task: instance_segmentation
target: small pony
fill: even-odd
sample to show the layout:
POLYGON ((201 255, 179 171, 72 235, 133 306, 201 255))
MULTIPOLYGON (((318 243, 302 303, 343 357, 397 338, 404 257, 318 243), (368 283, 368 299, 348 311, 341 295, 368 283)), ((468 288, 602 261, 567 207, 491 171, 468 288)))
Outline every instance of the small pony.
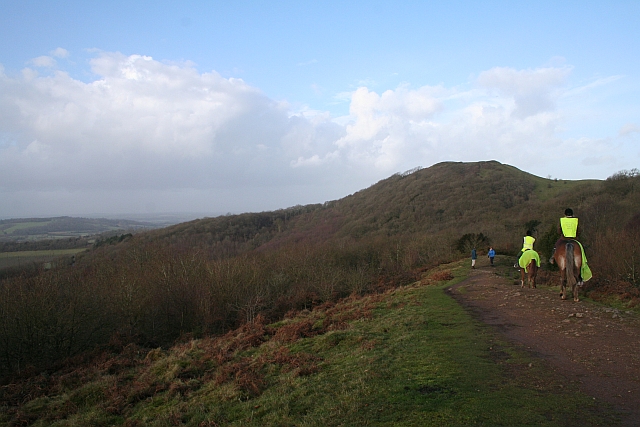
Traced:
POLYGON ((540 260, 539 255, 536 251, 532 250, 526 250, 521 256, 518 262, 520 267, 521 277, 521 287, 524 288, 525 286, 525 272, 526 274, 526 281, 529 288, 536 288, 535 282, 538 269, 540 266, 540 260))
POLYGON ((561 296, 564 301, 567 295, 567 287, 572 287, 573 297, 575 302, 579 302, 578 289, 582 284, 580 277, 582 262, 582 252, 580 244, 576 240, 564 238, 560 238, 556 243, 555 248, 554 259, 560 270, 561 282, 561 296))

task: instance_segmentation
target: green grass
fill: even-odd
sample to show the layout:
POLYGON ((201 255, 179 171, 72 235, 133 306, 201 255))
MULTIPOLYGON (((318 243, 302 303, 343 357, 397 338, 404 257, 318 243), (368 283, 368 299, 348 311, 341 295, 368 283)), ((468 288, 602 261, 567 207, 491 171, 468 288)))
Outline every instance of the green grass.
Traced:
MULTIPOLYGON (((221 365, 212 358, 206 359, 219 348, 200 339, 169 351, 153 350, 147 357, 148 362, 144 370, 118 377, 106 376, 60 395, 37 399, 23 407, 22 415, 40 417, 33 426, 122 425, 125 421, 130 425, 167 426, 171 425, 284 426, 523 426, 613 425, 616 420, 606 408, 554 375, 542 361, 497 336, 492 330, 477 322, 443 291, 464 278, 468 270, 466 261, 448 266, 455 278, 447 283, 403 287, 381 295, 346 301, 333 308, 333 316, 344 315, 353 319, 344 327, 287 344, 271 338, 258 347, 239 348, 230 362, 244 364, 263 382, 258 393, 251 393, 239 386, 238 370, 234 381, 218 381, 221 365), (314 355, 318 369, 303 373, 300 366, 274 363, 256 363, 263 356, 273 354, 285 345, 291 355, 314 355), (99 404, 115 385, 130 382, 137 391, 120 397, 131 402, 119 415, 111 413, 99 404)), ((330 318, 329 312, 315 311, 305 315, 317 328, 330 318)), ((282 327, 302 320, 298 318, 278 323, 282 327)), ((233 339, 241 339, 247 333, 240 333, 233 339)))
POLYGON ((411 289, 400 289, 378 308, 373 320, 354 323, 352 328, 305 341, 297 346, 300 350, 321 354, 325 360, 320 373, 313 377, 295 381, 287 391, 278 386, 252 404, 262 409, 256 413, 249 412, 250 404, 232 402, 226 412, 239 414, 236 418, 225 420, 232 425, 404 425, 408 426, 473 425, 565 425, 568 421, 597 426, 601 419, 589 411, 595 407, 588 397, 561 392, 558 383, 537 360, 499 340, 489 331, 476 323, 439 287, 422 287, 411 289))
POLYGON ((577 188, 590 185, 595 188, 603 181, 595 180, 554 180, 538 177, 533 177, 535 184, 535 193, 540 201, 546 201, 555 198, 561 193, 575 190, 577 188))

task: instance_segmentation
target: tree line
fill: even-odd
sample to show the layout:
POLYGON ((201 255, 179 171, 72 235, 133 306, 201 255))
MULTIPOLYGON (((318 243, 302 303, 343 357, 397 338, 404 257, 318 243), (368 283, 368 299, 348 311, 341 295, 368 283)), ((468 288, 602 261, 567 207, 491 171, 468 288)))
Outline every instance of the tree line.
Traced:
POLYGON ((254 252, 218 260, 199 248, 175 247, 134 239, 122 243, 127 249, 101 246, 94 250, 89 264, 80 258, 76 264, 29 276, 13 277, 0 281, 0 372, 4 375, 41 370, 55 365, 65 359, 110 343, 135 343, 149 347, 168 346, 182 336, 199 336, 222 333, 252 320, 259 314, 270 320, 282 319, 289 311, 307 308, 353 294, 362 294, 414 280, 411 269, 429 262, 436 264, 453 257, 453 250, 435 257, 419 248, 430 246, 425 242, 391 242, 379 239, 365 242, 346 241, 316 245, 301 243, 266 252, 254 252))

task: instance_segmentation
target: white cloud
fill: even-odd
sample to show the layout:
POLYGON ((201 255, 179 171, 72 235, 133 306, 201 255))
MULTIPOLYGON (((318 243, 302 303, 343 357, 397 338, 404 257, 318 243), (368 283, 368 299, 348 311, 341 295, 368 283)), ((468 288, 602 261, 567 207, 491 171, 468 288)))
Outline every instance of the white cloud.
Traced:
POLYGON ((394 90, 389 90, 380 95, 370 91, 365 87, 361 87, 352 94, 350 108, 350 123, 346 125, 346 135, 336 141, 336 145, 344 151, 348 158, 359 163, 369 163, 382 170, 389 171, 394 170, 406 160, 406 151, 409 146, 421 139, 420 135, 425 127, 429 127, 428 120, 435 114, 442 109, 442 104, 434 95, 438 89, 425 86, 416 90, 411 90, 404 85, 394 90))
POLYGON ((320 166, 328 161, 330 161, 338 156, 338 151, 329 153, 322 159, 319 155, 315 154, 308 158, 300 157, 296 160, 290 162, 291 166, 295 168, 307 166, 320 166))
MULTIPOLYGON (((514 164, 530 164, 545 161, 535 154, 539 149, 562 145, 556 131, 562 117, 556 112, 543 110, 516 118, 515 111, 522 107, 509 96, 492 97, 489 91, 474 89, 465 93, 439 86, 425 86, 414 90, 406 86, 402 86, 393 91, 387 91, 380 95, 365 88, 359 88, 352 96, 349 122, 346 126, 346 135, 336 142, 342 153, 354 162, 368 164, 386 172, 410 169, 417 164, 426 165, 445 160, 471 161, 485 159, 498 159, 514 164)), ((525 89, 519 88, 515 78, 511 83, 511 93, 534 92, 530 79, 524 79, 525 89)))
POLYGON ((317 84, 314 83, 310 85, 311 90, 318 96, 322 96, 324 93, 324 91, 322 87, 317 84))
POLYGON ((584 92, 588 92, 594 89, 599 87, 608 85, 623 78, 624 76, 618 75, 601 78, 598 78, 586 84, 579 86, 568 91, 566 93, 567 96, 571 96, 580 94, 584 92))
POLYGON ((640 126, 637 125, 633 123, 628 123, 621 127, 619 131, 619 136, 629 136, 634 133, 640 133, 640 126))
POLYGON ((24 79, 12 79, 5 75, 0 76, 1 132, 16 135, 13 148, 4 150, 0 156, 2 182, 10 182, 20 175, 29 177, 13 184, 26 187, 37 186, 73 188, 93 185, 93 181, 111 185, 134 186, 203 185, 199 179, 232 173, 233 166, 240 168, 240 159, 230 160, 226 156, 259 156, 258 144, 279 150, 278 141, 288 130, 287 107, 266 98, 261 92, 238 79, 224 79, 215 72, 200 74, 188 66, 166 65, 144 56, 104 53, 92 61, 93 71, 101 77, 90 84, 78 81, 61 72, 51 77, 39 77, 33 73, 25 73, 24 79), (32 141, 50 147, 46 165, 43 158, 33 157, 42 149, 35 150, 32 141), (180 170, 174 168, 189 164, 193 166, 180 170), (161 175, 155 173, 167 167, 161 175), (67 171, 53 173, 53 169, 67 171))
POLYGON ((37 140, 35 140, 29 144, 23 152, 27 155, 34 156, 38 156, 46 160, 49 148, 46 144, 42 144, 37 140))
POLYGON ((58 58, 66 58, 69 56, 69 52, 66 49, 59 47, 54 50, 49 52, 49 54, 58 58))
POLYGON ((48 68, 52 68, 56 66, 56 60, 49 56, 39 56, 29 61, 29 63, 37 67, 48 68))
POLYGON ((607 155, 596 157, 589 156, 584 158, 581 162, 582 165, 587 166, 596 166, 605 165, 609 166, 611 165, 615 165, 617 159, 613 156, 607 155))
POLYGON ((313 59, 311 60, 297 63, 298 68, 299 67, 302 67, 315 64, 319 62, 315 59, 313 59))
POLYGON ((498 67, 482 72, 478 78, 478 83, 484 87, 497 90, 501 95, 513 98, 515 105, 513 112, 514 117, 522 119, 542 112, 555 110, 555 102, 559 95, 560 90, 564 88, 567 78, 571 71, 571 67, 555 68, 541 68, 533 70, 516 70, 512 68, 498 67))
MULTIPOLYGON (((200 210, 227 211, 271 209, 341 197, 397 172, 446 160, 469 161, 496 159, 533 172, 553 161, 611 166, 610 140, 563 139, 560 132, 567 112, 559 110, 555 100, 567 93, 568 67, 525 70, 494 68, 480 74, 473 89, 404 85, 378 94, 365 86, 337 97, 350 105, 348 117, 332 117, 326 112, 304 108, 292 113, 290 105, 272 100, 240 79, 224 78, 214 71, 200 74, 191 63, 164 63, 143 55, 97 52, 90 65, 97 78, 89 83, 76 80, 61 70, 45 77, 26 67, 20 77, 8 77, 0 66, 0 197, 16 209, 28 209, 38 201, 66 214, 82 214, 60 210, 85 206, 85 212, 106 211, 131 212, 149 205, 160 211, 200 210)), ((620 136, 639 131, 631 123, 620 130, 620 136)), ((65 58, 69 53, 59 47, 51 55, 65 58)), ((3 203, 0 215, 8 215, 8 204, 3 203)), ((40 59, 32 65, 44 67, 48 60, 40 59)))

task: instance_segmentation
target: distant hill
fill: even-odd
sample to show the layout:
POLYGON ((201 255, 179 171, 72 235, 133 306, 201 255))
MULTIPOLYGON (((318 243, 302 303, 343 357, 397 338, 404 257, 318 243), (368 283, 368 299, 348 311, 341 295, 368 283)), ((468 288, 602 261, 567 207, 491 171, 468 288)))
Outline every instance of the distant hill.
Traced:
MULTIPOLYGON (((469 163, 453 162, 440 163, 431 167, 394 175, 358 192, 339 200, 319 204, 293 207, 276 211, 200 219, 145 233, 144 238, 166 240, 204 247, 233 246, 240 252, 260 248, 264 250, 293 241, 320 241, 370 238, 375 236, 405 238, 428 235, 433 237, 438 236, 451 240, 468 233, 484 233, 504 252, 516 251, 527 228, 533 227, 539 236, 553 228, 566 207, 572 206, 577 214, 586 218, 582 226, 587 234, 592 225, 593 205, 611 197, 607 181, 587 180, 574 181, 545 179, 495 161, 469 163)), ((618 215, 622 221, 612 225, 619 225, 630 220, 640 209, 636 199, 625 205, 618 215)), ((615 205, 623 200, 610 200, 615 205)))
MULTIPOLYGON (((549 256, 557 236, 556 230, 558 221, 567 207, 571 207, 580 219, 581 241, 590 253, 597 241, 624 231, 640 229, 640 175, 637 170, 619 172, 605 180, 563 180, 542 178, 496 161, 477 162, 443 162, 433 166, 396 174, 369 187, 341 199, 320 204, 301 205, 274 211, 203 218, 136 234, 134 241, 186 249, 197 249, 214 259, 226 259, 254 251, 265 253, 295 244, 328 244, 341 245, 345 242, 367 242, 373 239, 392 240, 394 245, 408 247, 409 243, 422 253, 420 259, 450 259, 458 256, 459 240, 466 235, 483 235, 483 245, 490 244, 501 254, 514 254, 518 252, 526 231, 531 230, 537 239, 536 248, 544 256, 549 256)), ((487 249, 479 246, 481 252, 487 249)))

